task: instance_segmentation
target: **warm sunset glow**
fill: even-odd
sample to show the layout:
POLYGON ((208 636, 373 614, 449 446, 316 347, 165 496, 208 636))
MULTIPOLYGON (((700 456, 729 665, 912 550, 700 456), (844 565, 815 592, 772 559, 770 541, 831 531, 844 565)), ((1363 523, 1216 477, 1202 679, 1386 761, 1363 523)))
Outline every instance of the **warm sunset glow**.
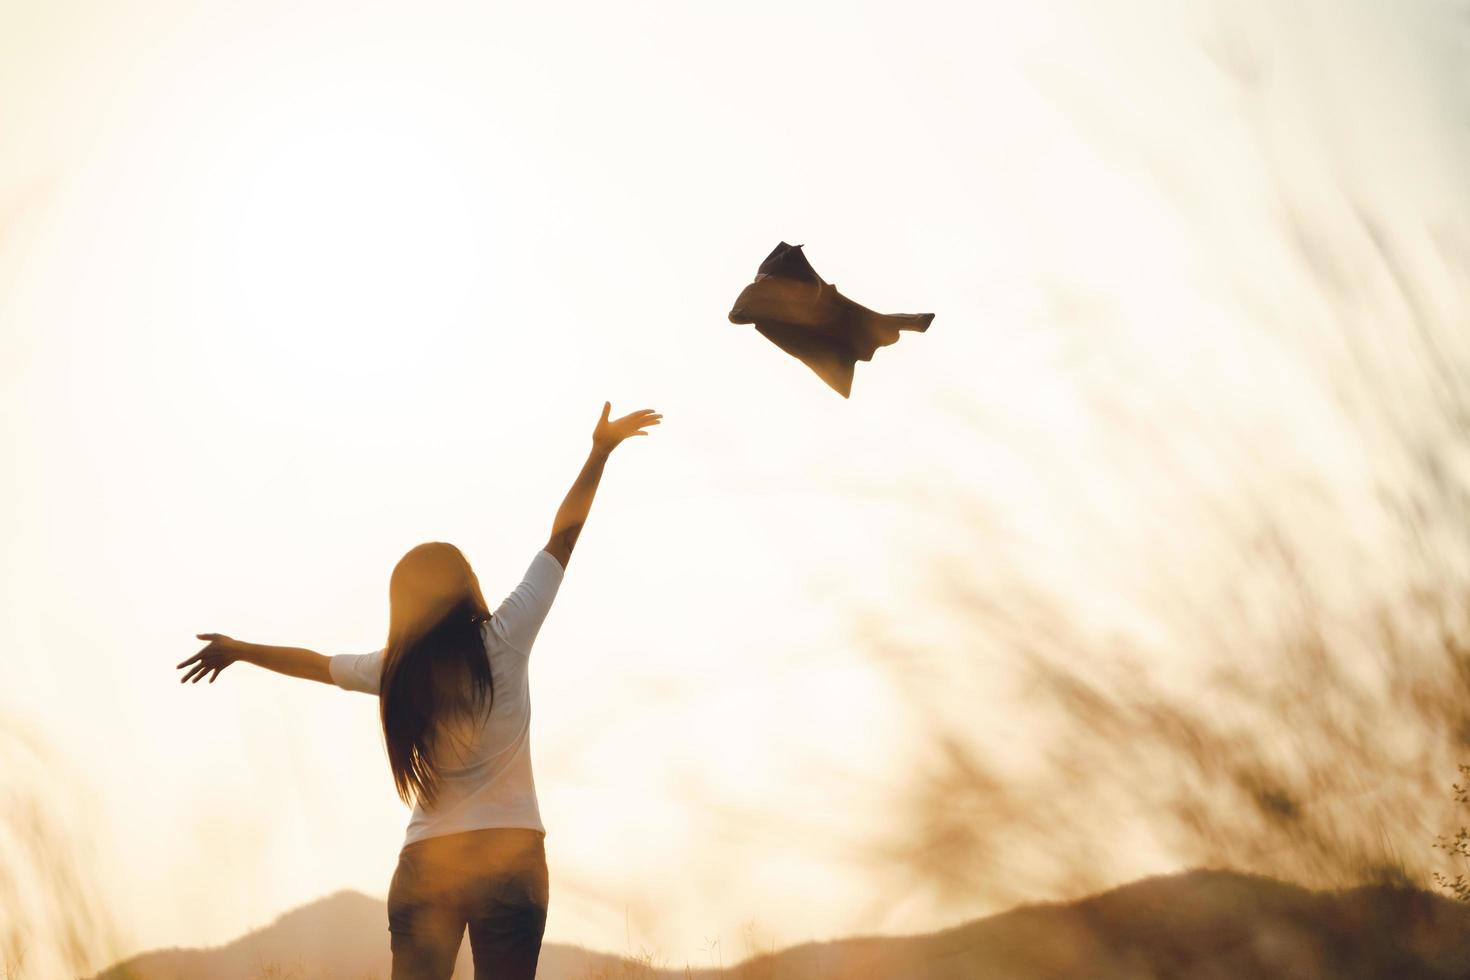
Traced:
MULTIPOLYGON (((1103 737, 1041 698, 1014 658, 1069 656, 1111 696, 1124 649, 1146 677, 1208 719, 1222 663, 1269 671, 1307 607, 1350 676, 1381 686, 1380 619, 1414 620, 1416 596, 1470 580, 1458 523, 1437 518, 1430 489, 1470 484, 1449 408, 1467 376, 1464 31, 1451 6, 1132 2, 988 5, 574 4, 569 6, 36 3, 0 7, 0 448, 4 449, 0 718, 0 871, 20 882, 35 960, 76 971, 54 937, 69 902, 86 907, 90 970, 146 948, 219 944, 339 888, 384 895, 408 814, 393 795, 372 699, 241 669, 182 690, 170 672, 204 629, 340 654, 382 647, 392 563, 421 540, 454 541, 495 603, 541 544, 603 402, 664 412, 662 428, 616 456, 531 662, 534 754, 552 892, 546 939, 706 966, 717 935, 731 964, 747 922, 774 946, 855 933, 915 930, 1203 860, 1201 854, 1266 861, 1233 838, 1205 846, 1154 819, 1169 801, 1107 782, 1085 787, 1111 862, 1076 874, 1072 854, 990 796, 940 792, 965 752, 940 752, 937 731, 985 759, 996 788, 1023 776, 1038 808, 1058 786, 1051 736, 1073 748, 1103 737), (781 239, 802 244, 822 275, 875 310, 937 313, 933 326, 859 363, 850 402, 726 313, 764 255, 781 239), (930 866, 909 847, 992 819, 1016 845, 930 866), (26 803, 72 813, 40 850, 15 828, 26 803), (1272 546, 1294 557, 1293 576, 1255 564, 1272 546), (45 849, 66 851, 65 877, 47 878, 45 849)), ((1387 836, 1419 871, 1442 812, 1425 797, 1459 762, 1446 731, 1404 724, 1356 762, 1376 788, 1321 803, 1358 837, 1387 836)), ((1326 881, 1342 870, 1312 854, 1290 867, 1326 881)), ((1107 775, 1112 759, 1078 750, 1079 768, 1107 775)))

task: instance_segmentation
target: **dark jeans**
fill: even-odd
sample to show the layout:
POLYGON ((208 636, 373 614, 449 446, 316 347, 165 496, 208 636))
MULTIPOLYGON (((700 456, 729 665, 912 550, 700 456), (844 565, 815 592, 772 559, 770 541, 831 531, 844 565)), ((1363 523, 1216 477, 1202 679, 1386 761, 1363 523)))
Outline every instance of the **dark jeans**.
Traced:
POLYGON ((534 980, 545 924, 549 897, 543 833, 529 829, 495 828, 429 838, 404 846, 389 890, 387 907, 391 939, 393 980, 450 980, 466 927, 469 932, 476 980, 534 980))

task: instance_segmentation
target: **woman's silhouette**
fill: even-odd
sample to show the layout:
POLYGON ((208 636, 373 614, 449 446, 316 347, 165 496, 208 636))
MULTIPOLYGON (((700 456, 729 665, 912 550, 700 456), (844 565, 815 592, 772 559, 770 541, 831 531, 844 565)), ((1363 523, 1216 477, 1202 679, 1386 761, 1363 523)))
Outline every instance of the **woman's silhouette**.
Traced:
POLYGON ((644 435, 662 416, 647 409, 611 421, 607 402, 593 432, 591 453, 557 512, 548 544, 534 556, 522 583, 491 614, 471 566, 454 546, 435 542, 415 546, 397 564, 390 579, 390 623, 386 646, 375 653, 327 657, 309 650, 245 643, 220 634, 198 634, 208 645, 177 667, 191 667, 180 682, 212 681, 229 665, 239 660, 292 676, 377 695, 392 779, 400 796, 414 807, 387 900, 394 980, 448 980, 468 927, 477 979, 532 980, 536 971, 549 896, 544 839, 533 780, 528 739, 530 707, 527 673, 528 654, 556 593, 611 451, 625 438, 644 435))

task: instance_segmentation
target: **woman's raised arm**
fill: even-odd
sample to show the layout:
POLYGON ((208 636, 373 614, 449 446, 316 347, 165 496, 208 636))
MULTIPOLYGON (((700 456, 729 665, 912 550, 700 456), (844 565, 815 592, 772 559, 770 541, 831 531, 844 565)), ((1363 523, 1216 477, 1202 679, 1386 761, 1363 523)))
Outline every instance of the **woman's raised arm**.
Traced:
POLYGON ((565 569, 577 539, 588 515, 606 462, 613 449, 627 437, 648 435, 644 428, 659 424, 662 416, 650 409, 640 410, 615 420, 609 420, 610 403, 606 402, 592 436, 592 447, 589 456, 557 512, 550 537, 544 549, 565 569))
POLYGON ((190 658, 178 664, 176 668, 193 667, 181 678, 180 683, 192 681, 196 683, 208 674, 210 684, 228 666, 237 661, 247 662, 285 675, 332 684, 328 657, 307 649, 254 644, 236 640, 220 633, 197 634, 198 639, 208 641, 206 646, 190 658))

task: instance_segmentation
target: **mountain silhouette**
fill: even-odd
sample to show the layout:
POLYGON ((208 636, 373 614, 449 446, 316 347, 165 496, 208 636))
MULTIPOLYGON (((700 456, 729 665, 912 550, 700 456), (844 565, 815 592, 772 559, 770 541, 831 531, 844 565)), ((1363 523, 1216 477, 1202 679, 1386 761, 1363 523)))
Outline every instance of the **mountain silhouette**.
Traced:
MULTIPOLYGON (((202 949, 172 948, 145 952, 117 964, 96 975, 95 980, 324 980, 388 980, 391 962, 385 901, 345 889, 283 914, 272 923, 223 946, 202 949)), ((540 979, 584 977, 619 966, 623 958, 564 944, 546 943, 542 949, 538 974, 540 979)), ((468 939, 462 944, 454 980, 470 980, 473 974, 468 939)))
MULTIPOLYGON (((1076 902, 1027 906, 926 935, 858 937, 801 945, 750 959, 725 969, 652 969, 634 960, 553 942, 544 945, 537 980, 598 980, 602 978, 716 980, 1023 980, 1236 980, 1279 978, 1298 980, 1470 980, 1470 907, 1409 886, 1375 885, 1322 893, 1268 878, 1221 871, 1195 871, 1141 880, 1076 902)), ((384 903, 355 892, 340 892, 281 916, 275 923, 216 949, 168 949, 141 954, 102 972, 94 980, 250 980, 257 977, 356 980, 390 975, 384 903)), ((468 942, 464 943, 455 979, 471 977, 468 942)))

